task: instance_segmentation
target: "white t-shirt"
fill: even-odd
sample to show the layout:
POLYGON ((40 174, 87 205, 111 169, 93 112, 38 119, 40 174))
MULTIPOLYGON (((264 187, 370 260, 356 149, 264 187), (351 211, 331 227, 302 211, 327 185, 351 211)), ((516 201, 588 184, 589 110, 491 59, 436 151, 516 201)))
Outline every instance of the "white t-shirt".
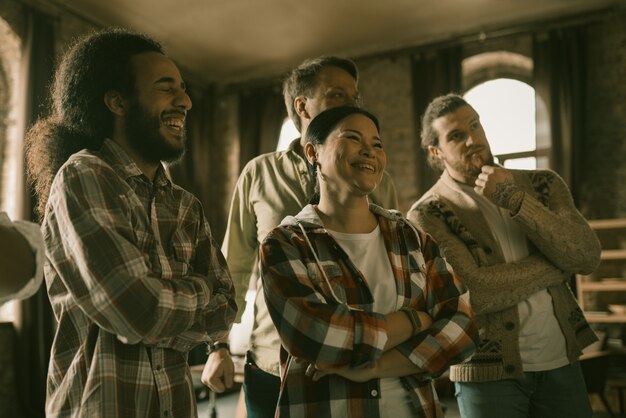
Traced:
MULTIPOLYGON (((377 313, 388 314, 396 311, 400 308, 401 304, 391 266, 387 253, 380 227, 378 225, 372 232, 364 234, 352 234, 328 231, 347 254, 350 259, 362 274, 372 294, 374 302, 372 310, 377 313)), ((402 385, 399 378, 384 378, 380 380, 381 399, 379 403, 380 417, 385 418, 401 418, 413 416, 411 400, 409 393, 402 385)))
MULTIPOLYGON (((566 342, 554 313, 552 298, 546 288, 537 292, 518 304, 518 310, 520 321, 519 346, 524 371, 532 372, 550 370, 569 364, 566 351, 566 342)), ((472 186, 461 185, 462 189, 475 200, 487 222, 494 237, 499 244, 506 262, 512 262, 520 260, 528 256, 529 252, 526 236, 519 226, 512 220, 509 211, 499 207, 483 196, 475 192, 472 186)))

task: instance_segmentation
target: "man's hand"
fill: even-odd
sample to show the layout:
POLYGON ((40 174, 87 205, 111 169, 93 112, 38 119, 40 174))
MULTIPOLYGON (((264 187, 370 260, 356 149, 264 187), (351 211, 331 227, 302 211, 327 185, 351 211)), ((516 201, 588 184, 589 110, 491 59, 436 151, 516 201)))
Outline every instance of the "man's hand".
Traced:
POLYGON ((364 368, 348 368, 350 367, 319 369, 315 364, 309 364, 306 371, 306 376, 311 376, 313 381, 317 381, 323 377, 331 374, 335 374, 349 380, 356 382, 366 382, 377 377, 375 364, 364 368))
POLYGON ((221 393, 233 386, 234 372, 234 365, 228 350, 224 349, 220 349, 212 352, 209 356, 202 373, 201 382, 209 387, 213 392, 221 393))
POLYGON ((509 210, 512 214, 516 214, 519 210, 525 193, 517 186, 512 175, 509 171, 502 167, 483 165, 481 171, 476 180, 474 190, 488 199, 498 206, 509 210))

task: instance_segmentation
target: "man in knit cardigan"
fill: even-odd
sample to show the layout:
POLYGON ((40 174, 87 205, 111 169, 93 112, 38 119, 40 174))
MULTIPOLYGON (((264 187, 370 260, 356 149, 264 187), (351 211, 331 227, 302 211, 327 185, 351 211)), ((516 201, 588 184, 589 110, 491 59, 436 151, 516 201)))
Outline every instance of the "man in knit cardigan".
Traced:
POLYGON ((582 349, 596 340, 567 284, 573 273, 588 274, 596 268, 600 259, 599 241, 575 206, 567 186, 555 172, 548 170, 509 170, 495 164, 478 114, 461 96, 451 94, 433 99, 422 119, 422 147, 427 150, 432 165, 443 170, 440 180, 409 210, 408 218, 433 236, 444 252, 447 260, 467 285, 479 328, 481 343, 475 355, 468 361, 450 368, 450 377, 455 383, 462 418, 591 417, 591 409, 578 360, 582 349))

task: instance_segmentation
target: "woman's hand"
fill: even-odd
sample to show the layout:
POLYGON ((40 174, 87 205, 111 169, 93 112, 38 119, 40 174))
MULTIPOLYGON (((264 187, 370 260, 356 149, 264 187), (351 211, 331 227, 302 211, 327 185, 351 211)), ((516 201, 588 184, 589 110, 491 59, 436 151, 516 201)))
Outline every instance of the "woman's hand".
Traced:
POLYGON ((316 365, 311 363, 307 366, 306 375, 312 377, 312 381, 317 381, 323 377, 334 374, 355 382, 366 382, 377 377, 376 374, 376 365, 374 364, 364 368, 348 368, 350 367, 335 368, 319 369, 316 365))

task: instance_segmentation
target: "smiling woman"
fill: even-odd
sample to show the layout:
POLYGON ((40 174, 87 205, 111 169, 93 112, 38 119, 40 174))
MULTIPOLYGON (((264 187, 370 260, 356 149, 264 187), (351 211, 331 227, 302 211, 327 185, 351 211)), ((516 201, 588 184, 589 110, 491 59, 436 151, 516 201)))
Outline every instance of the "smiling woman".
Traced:
MULTIPOLYGON (((346 204, 354 199, 367 203, 363 198, 373 191, 381 181, 386 165, 386 155, 379 132, 379 123, 375 116, 366 111, 347 106, 328 112, 321 112, 308 127, 306 136, 305 155, 314 173, 318 173, 316 190, 319 194, 321 207, 331 204, 346 204), (334 202, 325 202, 330 198, 334 202)), ((329 223, 334 224, 335 219, 325 219, 329 223)), ((367 224, 361 226, 367 229, 367 224)), ((339 230, 343 228, 338 224, 339 230)))
POLYGON ((443 417, 431 379, 444 371, 450 364, 462 361, 473 352, 478 337, 465 287, 442 258, 436 244, 424 233, 414 228, 399 212, 386 210, 369 202, 368 195, 374 191, 381 180, 387 162, 377 118, 365 110, 350 105, 325 110, 313 118, 306 132, 305 156, 318 182, 319 202, 304 207, 298 215, 288 217, 266 237, 261 247, 261 274, 267 307, 281 339, 282 384, 276 416, 281 417, 443 417))

